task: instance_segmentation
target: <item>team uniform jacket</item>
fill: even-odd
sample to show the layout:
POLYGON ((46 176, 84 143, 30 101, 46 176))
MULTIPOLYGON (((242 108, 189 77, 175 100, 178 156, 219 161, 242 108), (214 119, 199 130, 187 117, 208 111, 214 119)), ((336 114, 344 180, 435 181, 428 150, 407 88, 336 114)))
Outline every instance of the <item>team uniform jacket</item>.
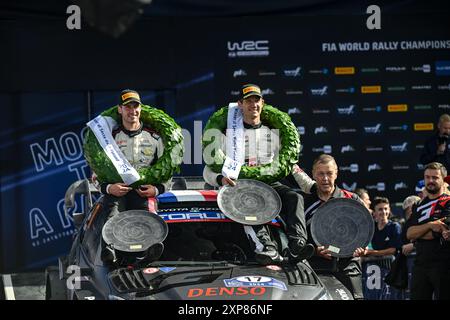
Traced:
MULTIPOLYGON (((450 264, 450 244, 448 241, 444 241, 439 234, 433 233, 435 239, 429 240, 421 239, 417 239, 415 244, 416 252, 415 265, 430 265, 444 263, 450 264)), ((439 198, 432 200, 427 197, 417 204, 413 206, 413 211, 411 217, 408 221, 407 227, 424 224, 428 222, 437 220, 450 215, 450 196, 447 194, 442 194, 439 198)))
MULTIPOLYGON (((135 131, 130 131, 121 126, 115 129, 112 133, 117 145, 131 165, 133 167, 137 170, 153 165, 162 156, 164 149, 164 145, 161 137, 154 131, 144 126, 141 121, 141 125, 139 129, 135 131)), ((159 195, 169 189, 170 184, 170 180, 154 186, 158 189, 159 195)), ((101 185, 102 193, 106 193, 106 189, 107 183, 101 185)))
MULTIPOLYGON (((245 154, 245 166, 254 166, 267 164, 272 162, 274 158, 278 154, 280 147, 279 137, 275 130, 273 130, 261 123, 258 125, 254 126, 244 123, 245 154)), ((214 173, 208 166, 204 166, 203 176, 206 182, 212 186, 216 187, 220 186, 220 181, 223 177, 221 173, 214 173)), ((221 149, 226 153, 226 136, 222 132, 221 139, 221 149)), ((204 155, 204 159, 208 157, 208 155, 204 155)))

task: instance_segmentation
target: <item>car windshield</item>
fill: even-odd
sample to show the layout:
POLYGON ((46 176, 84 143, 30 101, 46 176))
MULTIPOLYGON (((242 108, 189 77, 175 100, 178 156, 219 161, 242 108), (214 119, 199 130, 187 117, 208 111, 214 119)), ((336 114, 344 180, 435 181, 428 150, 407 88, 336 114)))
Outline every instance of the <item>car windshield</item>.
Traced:
POLYGON ((248 262, 253 259, 253 254, 242 225, 232 222, 182 222, 180 223, 168 223, 169 231, 167 238, 163 241, 164 247, 164 251, 159 261, 193 261, 197 262, 218 261, 226 261, 236 263, 243 263, 248 262))

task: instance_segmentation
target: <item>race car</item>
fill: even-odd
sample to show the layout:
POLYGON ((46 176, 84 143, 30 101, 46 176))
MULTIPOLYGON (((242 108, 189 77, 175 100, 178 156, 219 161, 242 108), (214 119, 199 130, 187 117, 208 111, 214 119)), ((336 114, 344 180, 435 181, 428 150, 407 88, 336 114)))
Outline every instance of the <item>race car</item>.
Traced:
MULTIPOLYGON (((205 189, 204 181, 199 177, 175 178, 172 190, 158 196, 154 203, 157 215, 163 229, 168 228, 163 240, 145 251, 123 252, 111 248, 105 238, 106 218, 109 210, 101 206, 103 198, 87 179, 77 181, 68 188, 65 199, 66 212, 73 208, 77 195, 83 195, 85 212, 71 215, 77 230, 69 255, 58 258, 58 266, 49 266, 46 271, 46 299, 97 300, 209 300, 351 300, 353 295, 331 274, 317 274, 306 261, 263 266, 257 263, 242 225, 227 218, 220 210, 217 203, 217 190, 205 189)), ((280 245, 280 253, 286 245, 287 240, 281 223, 276 219, 269 223, 272 233, 280 245)), ((137 217, 131 212, 122 212, 119 217, 137 217)), ((150 212, 143 212, 147 215, 156 215, 150 212)), ((121 225, 129 223, 122 219, 121 225)))

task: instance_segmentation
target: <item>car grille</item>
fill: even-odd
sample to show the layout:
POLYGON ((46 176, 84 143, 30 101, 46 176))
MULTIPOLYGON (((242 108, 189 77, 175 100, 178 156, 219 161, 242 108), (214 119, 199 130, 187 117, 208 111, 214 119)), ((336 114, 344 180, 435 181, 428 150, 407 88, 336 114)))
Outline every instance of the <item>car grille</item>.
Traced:
POLYGON ((114 270, 114 271, 110 273, 110 278, 111 282, 117 291, 122 292, 134 292, 144 290, 148 290, 150 286, 148 282, 144 277, 140 270, 125 269, 121 269, 114 270))
POLYGON ((316 285, 319 283, 317 275, 313 271, 307 267, 302 263, 295 265, 288 265, 284 267, 284 272, 285 270, 288 280, 289 284, 294 285, 316 285))

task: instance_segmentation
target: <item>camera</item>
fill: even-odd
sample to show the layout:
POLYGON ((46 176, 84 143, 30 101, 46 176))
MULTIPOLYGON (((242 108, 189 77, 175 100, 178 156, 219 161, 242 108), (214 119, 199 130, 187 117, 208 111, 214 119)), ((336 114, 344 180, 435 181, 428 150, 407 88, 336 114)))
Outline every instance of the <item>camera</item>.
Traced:
POLYGON ((439 136, 438 139, 438 144, 442 144, 447 143, 449 136, 445 135, 441 135, 443 136, 439 136))

